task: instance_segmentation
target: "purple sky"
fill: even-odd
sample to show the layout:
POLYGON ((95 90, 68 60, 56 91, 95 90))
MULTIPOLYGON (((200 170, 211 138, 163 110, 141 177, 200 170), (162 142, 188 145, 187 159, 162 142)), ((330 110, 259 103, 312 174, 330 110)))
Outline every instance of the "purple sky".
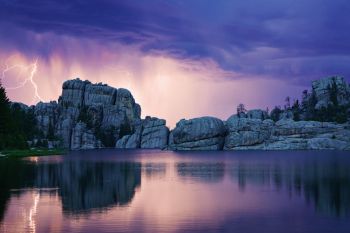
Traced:
POLYGON ((0 0, 0 53, 1 69, 11 68, 3 72, 3 82, 11 99, 31 104, 41 99, 45 101, 56 99, 60 93, 62 81, 76 77, 96 82, 104 82, 116 87, 125 87, 131 90, 137 101, 142 105, 143 115, 151 115, 166 118, 172 127, 179 119, 207 115, 213 115, 225 119, 234 112, 237 104, 243 101, 249 109, 258 107, 263 108, 281 104, 286 95, 296 98, 300 97, 301 91, 309 87, 312 80, 331 75, 342 75, 349 81, 350 73, 350 2, 346 0, 265 0, 225 1, 197 0, 175 1, 169 0, 129 1, 95 0, 97 1, 0 0), (27 80, 37 59, 36 69, 33 75, 34 84, 27 80), (37 95, 35 95, 35 85, 37 85, 37 95))

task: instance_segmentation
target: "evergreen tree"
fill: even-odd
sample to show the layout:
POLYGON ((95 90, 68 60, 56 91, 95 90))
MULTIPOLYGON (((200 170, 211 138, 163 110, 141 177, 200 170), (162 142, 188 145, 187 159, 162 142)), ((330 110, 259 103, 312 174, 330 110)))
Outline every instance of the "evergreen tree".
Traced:
POLYGON ((2 84, 0 80, 0 134, 5 134, 9 132, 9 129, 8 124, 9 124, 11 120, 10 113, 10 102, 6 94, 6 91, 2 84))
POLYGON ((330 100, 333 104, 334 106, 338 106, 338 101, 337 97, 338 93, 338 89, 336 84, 334 80, 333 80, 332 84, 327 87, 329 88, 327 88, 329 93, 330 99, 330 100))
POLYGON ((275 107, 271 112, 270 117, 274 122, 275 120, 275 122, 279 120, 280 116, 280 115, 282 112, 281 107, 279 106, 275 106, 275 107))
POLYGON ((298 99, 294 101, 292 108, 293 116, 293 120, 298 121, 300 120, 300 113, 301 111, 299 101, 298 99))
POLYGON ((6 148, 9 143, 10 137, 9 139, 10 128, 12 124, 12 120, 10 114, 10 103, 8 97, 7 97, 5 88, 2 86, 1 79, 0 82, 0 149, 2 149, 6 148))
POLYGON ((237 107, 237 116, 239 117, 242 115, 240 114, 245 114, 247 111, 244 104, 240 103, 237 107))

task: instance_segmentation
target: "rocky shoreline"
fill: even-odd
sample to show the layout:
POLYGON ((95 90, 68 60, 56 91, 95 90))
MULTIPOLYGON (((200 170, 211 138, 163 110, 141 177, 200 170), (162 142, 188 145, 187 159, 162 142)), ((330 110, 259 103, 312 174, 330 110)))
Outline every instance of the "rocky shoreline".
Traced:
POLYGON ((128 149, 135 149, 139 148, 150 149, 191 150, 316 150, 327 149, 350 150, 350 125, 349 121, 350 91, 349 85, 342 77, 330 77, 314 81, 310 93, 304 92, 301 108, 296 100, 292 107, 288 102, 283 109, 277 108, 270 112, 258 109, 247 111, 241 105, 236 114, 223 121, 214 117, 203 117, 187 120, 183 119, 179 121, 174 129, 169 130, 164 119, 159 119, 155 117, 147 117, 141 120, 141 107, 135 101, 132 95, 128 90, 121 88, 117 89, 100 83, 96 84, 78 79, 65 81, 58 102, 42 103, 30 107, 20 104, 23 109, 33 109, 41 135, 27 143, 34 145, 39 140, 48 140, 49 147, 58 146, 73 150, 90 149, 109 147, 128 149), (309 120, 311 113, 315 119, 315 114, 319 114, 321 120, 324 113, 328 120, 333 118, 331 110, 340 108, 345 114, 334 113, 334 119, 340 119, 342 123, 309 120), (312 104, 312 108, 307 107, 312 104))

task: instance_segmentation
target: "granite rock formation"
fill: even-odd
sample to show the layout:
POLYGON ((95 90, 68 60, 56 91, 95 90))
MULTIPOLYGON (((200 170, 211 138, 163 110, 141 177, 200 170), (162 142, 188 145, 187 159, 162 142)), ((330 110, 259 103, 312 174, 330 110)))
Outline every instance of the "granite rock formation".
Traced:
POLYGON ((238 114, 233 115, 224 122, 214 117, 203 117, 179 121, 170 133, 165 120, 152 117, 141 118, 141 108, 135 101, 132 95, 128 90, 121 88, 117 89, 101 83, 96 84, 78 79, 70 80, 63 83, 62 93, 57 102, 42 103, 29 107, 20 103, 21 108, 25 110, 32 108, 41 136, 30 141, 48 139, 50 145, 56 145, 75 150, 109 147, 124 148, 166 149, 175 150, 239 150, 252 149, 275 150, 308 149, 333 149, 346 150, 350 149, 350 86, 343 78, 335 76, 314 81, 310 92, 304 90, 301 102, 287 103, 283 109, 279 108, 273 114, 259 109, 247 111, 243 108, 238 114))
POLYGON ((223 147, 226 130, 224 124, 220 119, 213 117, 203 117, 187 120, 182 120, 177 123, 175 129, 170 133, 169 140, 169 149, 174 150, 221 150, 223 147))
POLYGON ((308 121, 294 121, 289 119, 285 120, 281 120, 275 123, 271 120, 263 120, 256 119, 240 118, 235 115, 229 118, 227 122, 228 134, 225 139, 224 150, 242 150, 251 149, 274 150, 286 150, 327 149, 350 150, 350 124, 338 124, 326 122, 308 121))
POLYGON ((120 148, 129 149, 133 148, 156 149, 162 149, 166 147, 168 143, 169 130, 166 124, 166 120, 160 119, 153 117, 147 117, 143 120, 134 128, 136 128, 134 133, 130 135, 125 136, 116 142, 116 148, 120 148))
POLYGON ((349 103, 350 101, 350 88, 349 84, 345 81, 343 77, 335 76, 333 77, 323 78, 312 82, 312 91, 314 94, 317 100, 316 107, 316 109, 319 109, 323 107, 327 107, 330 104, 334 104, 331 99, 331 91, 333 87, 336 91, 337 89, 337 94, 336 98, 339 105, 345 105, 349 103))
POLYGON ((39 103, 34 107, 39 129, 43 132, 44 136, 49 135, 51 129, 54 137, 61 139, 63 147, 73 149, 86 149, 112 146, 103 144, 109 144, 101 140, 110 137, 114 144, 115 140, 133 131, 133 126, 135 122, 140 120, 141 109, 129 91, 123 88, 117 89, 100 83, 96 84, 78 79, 70 80, 63 83, 62 94, 59 98, 58 103, 54 102, 46 103, 39 103), (103 135, 108 131, 109 135, 103 135))
POLYGON ((72 131, 71 138, 71 149, 74 150, 85 149, 89 149, 102 148, 103 146, 101 141, 97 139, 92 130, 87 128, 86 124, 81 122, 78 122, 75 126, 72 131))

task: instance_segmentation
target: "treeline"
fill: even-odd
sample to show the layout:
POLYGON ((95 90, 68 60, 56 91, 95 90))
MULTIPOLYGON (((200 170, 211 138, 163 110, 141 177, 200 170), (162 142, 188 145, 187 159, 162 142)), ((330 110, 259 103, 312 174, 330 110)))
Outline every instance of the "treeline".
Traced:
POLYGON ((36 120, 34 114, 34 110, 30 108, 26 109, 23 109, 20 104, 15 103, 11 104, 7 96, 5 89, 0 82, 0 150, 7 149, 25 149, 28 147, 27 140, 32 140, 37 133, 38 135, 38 131, 36 127, 36 120))
POLYGON ((301 104, 298 99, 293 101, 293 103, 290 102, 290 98, 286 96, 284 108, 283 110, 280 106, 277 106, 271 111, 270 116, 274 121, 280 120, 281 114, 290 114, 294 121, 305 120, 310 120, 324 122, 332 122, 343 123, 347 122, 349 117, 350 103, 344 105, 340 105, 338 99, 339 91, 335 82, 333 80, 333 83, 327 87, 329 95, 329 101, 327 105, 320 108, 315 108, 318 101, 314 90, 309 94, 307 90, 303 91, 302 99, 301 104))
MULTIPOLYGON (((350 120, 350 102, 346 104, 339 104, 338 98, 341 94, 334 80, 327 88, 327 92, 329 96, 328 102, 326 106, 317 107, 318 100, 316 94, 313 89, 309 94, 307 90, 304 90, 302 96, 302 100, 295 99, 292 103, 290 97, 286 97, 284 106, 275 106, 270 113, 268 107, 266 110, 266 116, 261 116, 265 119, 269 118, 276 122, 277 121, 284 118, 292 119, 295 121, 299 121, 301 120, 312 121, 329 122, 344 123, 350 120)), ((240 116, 245 115, 247 111, 244 104, 239 104, 237 107, 237 115, 240 116)))

